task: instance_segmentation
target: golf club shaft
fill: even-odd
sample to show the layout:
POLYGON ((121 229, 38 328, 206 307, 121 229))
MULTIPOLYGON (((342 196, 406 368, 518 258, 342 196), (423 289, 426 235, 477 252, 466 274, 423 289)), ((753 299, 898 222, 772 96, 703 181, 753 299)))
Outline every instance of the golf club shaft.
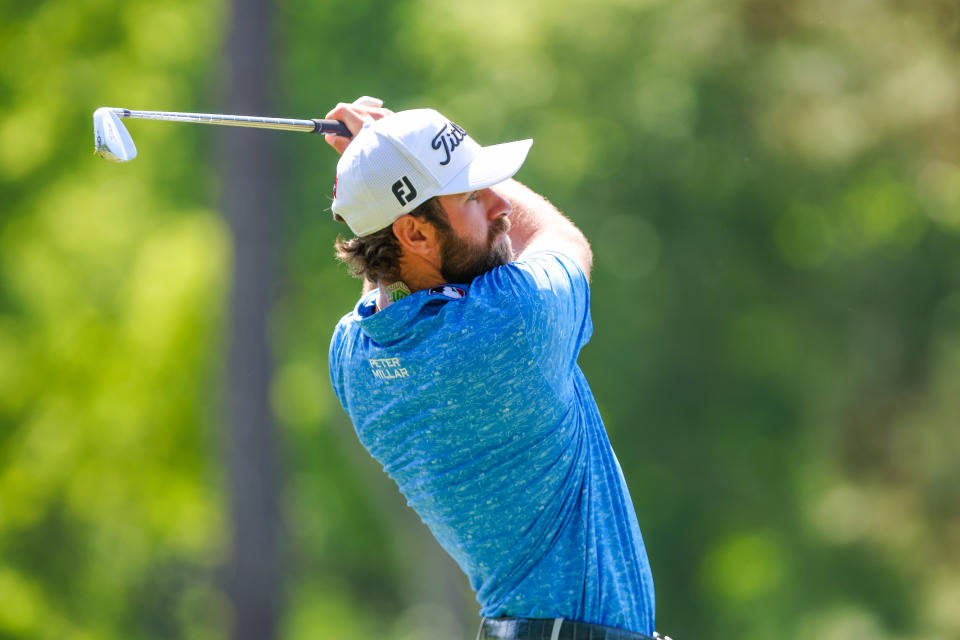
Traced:
POLYGON ((353 136, 344 123, 338 120, 320 119, 305 120, 301 119, 289 119, 251 116, 156 111, 133 110, 113 107, 112 111, 121 118, 129 118, 174 121, 280 130, 308 132, 309 133, 332 134, 348 137, 353 136))

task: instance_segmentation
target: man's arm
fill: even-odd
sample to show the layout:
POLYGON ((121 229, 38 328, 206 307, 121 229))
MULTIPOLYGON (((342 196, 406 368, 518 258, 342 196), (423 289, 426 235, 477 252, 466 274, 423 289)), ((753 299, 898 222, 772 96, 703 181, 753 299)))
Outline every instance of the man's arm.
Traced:
POLYGON ((592 263, 592 251, 586 238, 579 229, 547 200, 517 181, 511 179, 496 186, 495 190, 508 200, 512 206, 512 211, 509 217, 511 228, 508 234, 511 240, 515 257, 520 259, 536 251, 551 250, 561 252, 577 262, 589 279, 592 263))

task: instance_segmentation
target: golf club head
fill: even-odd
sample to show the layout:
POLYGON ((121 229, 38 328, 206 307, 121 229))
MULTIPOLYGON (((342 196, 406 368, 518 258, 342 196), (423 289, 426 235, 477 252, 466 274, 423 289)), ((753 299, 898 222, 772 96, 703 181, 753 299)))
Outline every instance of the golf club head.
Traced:
POLYGON ((93 115, 95 147, 95 152, 105 159, 117 162, 126 162, 136 158, 137 150, 131 137, 120 119, 112 109, 107 107, 101 107, 96 110, 93 115))

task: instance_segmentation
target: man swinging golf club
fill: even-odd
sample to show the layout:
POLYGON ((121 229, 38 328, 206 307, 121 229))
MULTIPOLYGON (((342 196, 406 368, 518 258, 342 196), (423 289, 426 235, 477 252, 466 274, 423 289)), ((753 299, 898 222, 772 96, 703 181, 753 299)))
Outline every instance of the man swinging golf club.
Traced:
POLYGON ((393 112, 367 101, 339 105, 326 116, 344 122, 355 137, 326 136, 340 154, 332 210, 355 236, 337 241, 337 254, 367 285, 356 307, 337 324, 329 351, 332 386, 367 451, 380 463, 439 542, 465 572, 481 606, 481 637, 500 640, 579 638, 622 640, 654 637, 654 592, 650 569, 633 505, 589 386, 576 362, 578 354, 591 335, 588 280, 593 254, 583 234, 549 202, 512 179, 528 155, 532 139, 482 147, 460 127, 432 109, 393 112))

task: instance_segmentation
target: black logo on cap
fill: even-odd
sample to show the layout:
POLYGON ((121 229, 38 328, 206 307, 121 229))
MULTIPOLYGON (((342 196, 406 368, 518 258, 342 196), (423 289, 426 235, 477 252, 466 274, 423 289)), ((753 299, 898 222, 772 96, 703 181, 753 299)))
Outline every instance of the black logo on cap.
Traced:
POLYGON ((435 135, 432 141, 432 148, 436 150, 444 149, 445 155, 445 159, 439 163, 442 165, 446 165, 450 162, 452 153, 461 143, 467 136, 465 130, 454 123, 450 122, 435 135))
POLYGON ((391 188, 394 195, 402 207, 417 197, 417 192, 407 176, 405 176, 393 184, 391 188))

